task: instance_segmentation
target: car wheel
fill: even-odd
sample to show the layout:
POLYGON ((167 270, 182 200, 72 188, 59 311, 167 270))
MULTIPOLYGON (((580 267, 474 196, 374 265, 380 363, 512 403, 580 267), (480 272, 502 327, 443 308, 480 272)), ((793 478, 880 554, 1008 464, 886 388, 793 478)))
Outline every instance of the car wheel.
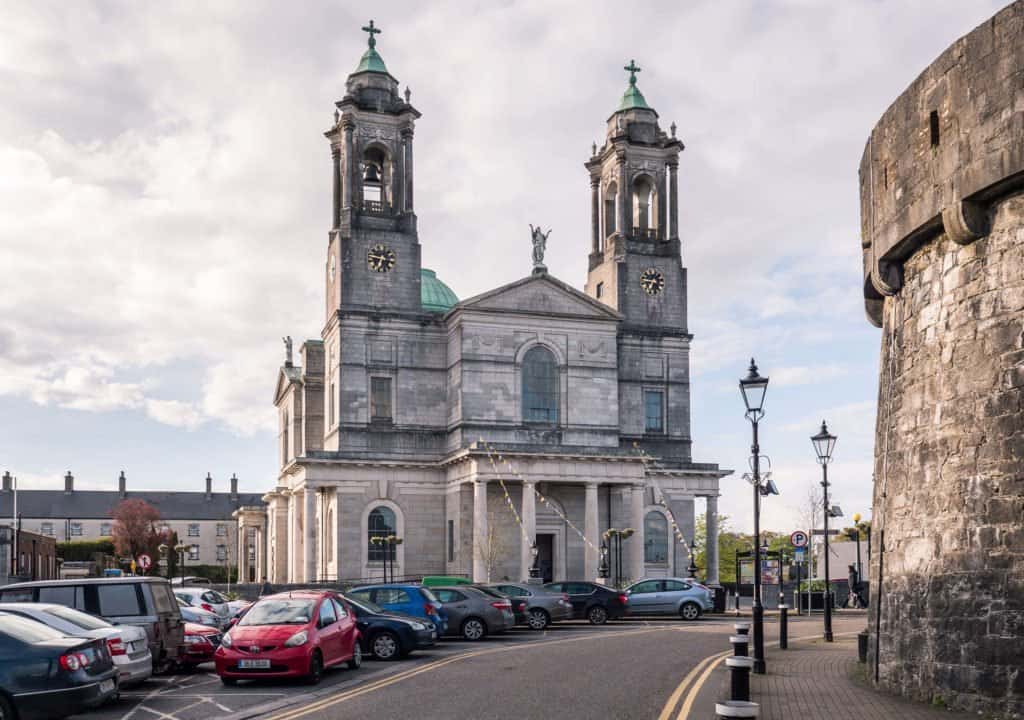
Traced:
POLYGON ((550 621, 548 613, 544 610, 540 608, 535 608, 528 611, 527 622, 529 627, 534 630, 544 630, 548 625, 550 621))
POLYGON ((237 679, 228 677, 221 676, 220 680, 221 680, 222 684, 226 686, 233 686, 237 685, 237 679))
POLYGON ((383 631, 374 635, 371 641, 370 648, 373 656, 380 660, 396 660, 400 653, 400 645, 396 636, 392 632, 383 631))
POLYGON ((13 707, 6 697, 0 694, 0 720, 14 720, 15 714, 13 707))
POLYGON ((359 642, 357 640, 353 645, 353 656, 346 663, 348 669, 353 670, 359 669, 362 663, 362 650, 359 642))
POLYGON ((608 619, 608 614, 605 608, 601 606, 594 606, 587 612, 587 617, 590 623, 594 625, 602 625, 606 623, 608 619))
POLYGON ((320 650, 314 650, 310 660, 310 666, 309 671, 306 677, 308 684, 314 685, 319 683, 323 676, 323 659, 320 650))
POLYGON ((470 617, 463 621, 461 628, 461 633, 464 639, 471 641, 477 641, 482 639, 486 634, 486 627, 483 621, 478 618, 470 617))
POLYGON ((692 621, 697 619, 700 617, 701 611, 700 607, 694 602, 684 602, 680 609, 680 615, 683 620, 692 621))

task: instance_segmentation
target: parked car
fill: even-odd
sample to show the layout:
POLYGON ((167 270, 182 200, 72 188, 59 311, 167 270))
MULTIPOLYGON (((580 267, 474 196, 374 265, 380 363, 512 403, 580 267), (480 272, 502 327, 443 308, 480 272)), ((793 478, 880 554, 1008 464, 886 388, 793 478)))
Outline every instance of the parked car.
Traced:
POLYGON ((439 587, 448 587, 457 585, 472 584, 472 580, 465 577, 457 576, 424 576, 421 581, 422 586, 430 588, 439 587))
POLYGON ((208 586, 212 585, 211 580, 207 578, 198 576, 186 576, 182 577, 177 577, 170 580, 171 584, 175 586, 184 586, 195 585, 208 586))
POLYGON ((448 621, 447 632, 451 635, 459 635, 468 640, 480 640, 490 633, 501 633, 513 627, 515 623, 511 602, 507 599, 496 599, 490 595, 468 585, 451 587, 434 587, 432 592, 442 604, 448 621))
POLYGON ((626 588, 625 592, 629 599, 630 613, 636 615, 674 615, 686 620, 697 620, 703 612, 711 611, 714 606, 712 591, 697 583, 678 578, 643 579, 626 588))
POLYGON ((527 609, 528 605, 525 597, 513 597, 491 586, 480 584, 474 584, 471 586, 483 592, 496 599, 501 600, 508 600, 512 609, 515 624, 527 624, 527 609))
POLYGON ((321 680, 325 667, 344 663, 351 669, 357 669, 362 663, 360 636, 355 617, 344 601, 329 591, 293 591, 260 598, 248 611, 238 624, 222 637, 221 644, 215 653, 216 671, 225 685, 235 685, 238 679, 299 676, 314 684, 321 680))
POLYGON ((184 645, 179 664, 186 669, 193 669, 199 664, 213 660, 216 649, 220 646, 222 637, 221 632, 216 628, 204 625, 186 622, 185 626, 184 645))
POLYGON ((225 629, 229 624, 229 620, 202 608, 190 606, 183 598, 175 596, 182 617, 185 622, 208 626, 221 630, 225 629))
POLYGON ((352 609, 356 619, 364 653, 370 654, 380 660, 393 660, 407 655, 414 650, 434 646, 438 637, 437 627, 428 620, 403 613, 388 611, 367 601, 361 600, 345 595, 344 599, 352 609))
POLYGON ((503 583, 488 584, 501 592, 514 598, 519 598, 525 601, 526 605, 524 615, 526 623, 533 630, 543 630, 553 621, 572 619, 572 606, 567 595, 563 593, 556 593, 546 589, 541 586, 524 583, 503 583))
POLYGON ((164 578, 136 576, 119 578, 86 578, 71 580, 54 580, 18 583, 0 587, 0 602, 44 602, 64 605, 102 618, 115 625, 131 625, 141 627, 146 632, 154 668, 158 669, 177 661, 179 649, 183 642, 184 622, 168 582, 164 578))
POLYGON ((587 619, 591 624, 600 625, 611 619, 620 619, 629 613, 629 597, 624 592, 595 583, 583 581, 571 581, 567 582, 546 583, 543 587, 553 592, 566 593, 572 606, 574 618, 587 619))
POLYGON ((0 603, 0 611, 40 622, 68 636, 102 639, 106 644, 117 672, 120 687, 143 682, 152 675, 152 659, 145 631, 141 627, 127 625, 115 626, 102 619, 62 605, 47 603, 0 603))
POLYGON ((228 601, 229 615, 229 619, 236 618, 250 606, 253 604, 252 601, 244 600, 238 599, 240 600, 232 600, 228 601))
POLYGON ((428 588, 414 584, 390 584, 366 586, 353 589, 345 594, 359 600, 370 602, 389 611, 399 612, 428 620, 435 625, 440 636, 447 632, 447 620, 440 602, 428 588))
POLYGON ((117 672, 103 639, 71 637, 40 622, 0 611, 0 717, 27 720, 68 716, 85 708, 96 707, 117 695, 117 672))
POLYGON ((199 608, 224 618, 230 617, 231 613, 228 598, 216 591, 202 586, 187 586, 185 587, 174 587, 173 592, 175 596, 184 601, 191 607, 199 608))

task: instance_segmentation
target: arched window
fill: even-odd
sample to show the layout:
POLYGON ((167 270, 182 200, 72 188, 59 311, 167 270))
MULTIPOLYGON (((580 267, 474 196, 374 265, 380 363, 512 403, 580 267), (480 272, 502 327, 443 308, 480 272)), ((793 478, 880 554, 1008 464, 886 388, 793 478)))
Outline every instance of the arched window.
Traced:
POLYGON ((668 560, 668 525, 666 517, 658 511, 651 511, 646 514, 644 522, 644 562, 652 564, 666 564, 668 560))
POLYGON ((605 217, 604 221, 605 227, 605 239, 616 232, 616 217, 617 187, 616 183, 612 182, 606 186, 604 196, 605 217))
POLYGON ((524 422, 557 425, 559 417, 559 391, 560 381, 557 360, 550 350, 538 345, 528 350, 524 357, 522 365, 522 414, 524 422))
POLYGON ((387 190, 386 176, 388 172, 387 163, 387 157, 382 149, 375 147, 371 147, 364 153, 362 165, 362 189, 364 208, 373 211, 384 211, 389 201, 387 190))
POLYGON ((397 525, 394 511, 386 506, 378 506, 372 510, 368 517, 368 535, 367 539, 368 547, 368 562, 383 562, 387 551, 387 546, 370 542, 373 537, 386 537, 396 534, 397 525))
POLYGON ((633 225, 638 234, 647 234, 649 230, 656 229, 654 218, 654 203, 655 197, 653 185, 649 177, 641 176, 633 182, 633 225))

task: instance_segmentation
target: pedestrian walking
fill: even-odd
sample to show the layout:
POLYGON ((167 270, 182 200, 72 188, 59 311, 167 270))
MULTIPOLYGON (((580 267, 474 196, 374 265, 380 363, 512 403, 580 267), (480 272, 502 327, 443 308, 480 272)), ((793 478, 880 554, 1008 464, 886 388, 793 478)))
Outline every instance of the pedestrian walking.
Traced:
POLYGON ((259 596, 260 597, 273 594, 273 590, 271 585, 265 576, 262 580, 262 584, 260 589, 259 596))
POLYGON ((860 594, 860 587, 859 574, 854 564, 848 565, 848 580, 849 592, 847 606, 855 608, 865 608, 866 604, 860 594))

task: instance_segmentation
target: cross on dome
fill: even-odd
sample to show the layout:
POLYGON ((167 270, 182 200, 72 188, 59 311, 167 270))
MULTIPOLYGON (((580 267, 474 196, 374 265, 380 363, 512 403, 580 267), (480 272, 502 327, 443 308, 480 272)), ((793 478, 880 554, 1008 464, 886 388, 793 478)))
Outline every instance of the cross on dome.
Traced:
POLYGON ((382 30, 376 27, 373 20, 371 19, 368 25, 361 28, 363 31, 368 33, 368 46, 371 48, 375 48, 376 42, 374 35, 382 33, 382 30))
POLYGON ((624 67, 623 69, 629 72, 630 76, 629 81, 631 85, 636 85, 636 73, 642 70, 639 66, 636 65, 635 60, 631 59, 630 64, 624 67))

